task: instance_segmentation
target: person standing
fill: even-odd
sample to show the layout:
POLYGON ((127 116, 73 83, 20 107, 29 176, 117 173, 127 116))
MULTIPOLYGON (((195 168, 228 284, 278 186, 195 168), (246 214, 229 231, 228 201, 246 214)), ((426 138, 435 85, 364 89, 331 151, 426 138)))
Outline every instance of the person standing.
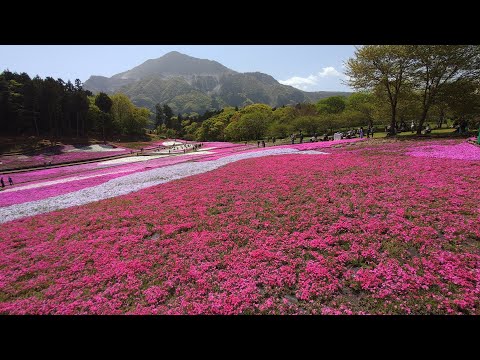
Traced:
POLYGON ((12 184, 13 186, 13 181, 11 177, 9 175, 8 179, 10 187, 12 184))
POLYGON ((477 144, 479 144, 480 146, 480 125, 479 127, 479 131, 477 139, 477 144))
POLYGON ((262 147, 265 147, 266 145, 264 140, 262 140, 262 147))
POLYGON ((257 147, 260 147, 260 141, 258 139, 257 143, 257 147))
POLYGON ((360 139, 362 139, 364 134, 363 127, 361 127, 359 131, 359 135, 360 139))
POLYGON ((4 184, 3 176, 0 180, 1 187, 4 188, 5 186, 5 182, 4 184))

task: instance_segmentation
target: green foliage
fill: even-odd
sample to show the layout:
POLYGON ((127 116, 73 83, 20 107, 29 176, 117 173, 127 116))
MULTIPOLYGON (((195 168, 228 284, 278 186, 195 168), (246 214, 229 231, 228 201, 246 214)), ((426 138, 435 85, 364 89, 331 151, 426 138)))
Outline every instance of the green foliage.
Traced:
POLYGON ((50 135, 54 137, 66 135, 73 135, 78 136, 85 135, 94 128, 94 124, 87 122, 87 115, 89 107, 88 91, 83 90, 81 82, 77 79, 74 86, 69 80, 66 84, 61 78, 56 80, 50 77, 43 80, 38 76, 32 79, 25 73, 17 74, 7 70, 0 74, 0 131, 7 133, 44 135, 50 135))
POLYGON ((305 135, 312 135, 318 132, 320 123, 318 116, 299 116, 294 120, 292 129, 296 132, 301 132, 305 135))
POLYGON ((346 73, 349 77, 349 84, 356 89, 370 91, 376 95, 382 103, 372 113, 369 108, 364 106, 364 100, 361 95, 356 95, 350 102, 352 108, 360 112, 372 121, 372 115, 384 112, 385 105, 389 105, 391 133, 395 133, 395 129, 400 124, 404 124, 410 120, 417 124, 417 134, 422 131, 424 123, 432 116, 428 115, 432 110, 438 118, 437 125, 442 125, 448 112, 462 122, 471 121, 479 114, 478 101, 478 81, 480 74, 480 45, 369 45, 357 49, 353 58, 348 60, 346 73))
POLYGON ((346 65, 346 75, 349 76, 349 85, 354 88, 360 90, 375 91, 381 91, 387 96, 391 111, 391 118, 390 125, 393 133, 396 126, 399 97, 405 84, 413 72, 413 63, 409 46, 399 45, 369 45, 358 48, 355 52, 354 57, 348 60, 346 65))
POLYGON ((136 108, 126 95, 121 93, 112 95, 112 104, 111 111, 114 128, 122 134, 127 135, 139 135, 144 133, 144 129, 148 124, 150 115, 150 111, 145 108, 136 108))
POLYGON ((261 139, 265 137, 268 128, 271 124, 273 120, 272 111, 270 107, 264 104, 255 104, 248 106, 236 113, 232 117, 232 121, 225 129, 225 136, 227 140, 233 140, 237 141, 261 139))
POLYGON ((95 104, 101 111, 105 113, 109 113, 113 103, 111 99, 106 93, 100 92, 95 98, 95 104))
POLYGON ((236 112, 234 108, 230 107, 229 108, 225 108, 222 112, 202 122, 201 126, 194 130, 195 136, 197 140, 202 141, 223 141, 225 138, 225 134, 224 132, 232 117, 236 112))
POLYGON ((320 114, 336 114, 340 113, 344 111, 347 105, 347 98, 342 96, 332 96, 334 97, 329 97, 325 99, 322 99, 317 102, 317 109, 320 114))
POLYGON ((287 107, 281 107, 274 110, 272 115, 274 122, 281 124, 287 124, 291 122, 294 119, 295 115, 295 110, 294 108, 290 106, 285 106, 287 107))
MULTIPOLYGON (((420 133, 426 120, 431 107, 436 104, 445 100, 442 96, 450 97, 450 104, 455 107, 454 103, 461 104, 456 109, 463 108, 469 116, 475 108, 476 96, 468 96, 468 94, 474 94, 472 90, 478 87, 478 81, 480 74, 480 46, 476 45, 413 45, 410 50, 410 55, 413 62, 414 71, 411 76, 411 81, 421 97, 422 113, 418 123, 417 133, 420 133), (451 102, 451 96, 454 96, 455 101, 451 102), (463 95, 465 90, 467 97, 463 95)), ((460 113, 459 118, 465 120, 464 115, 460 113)))

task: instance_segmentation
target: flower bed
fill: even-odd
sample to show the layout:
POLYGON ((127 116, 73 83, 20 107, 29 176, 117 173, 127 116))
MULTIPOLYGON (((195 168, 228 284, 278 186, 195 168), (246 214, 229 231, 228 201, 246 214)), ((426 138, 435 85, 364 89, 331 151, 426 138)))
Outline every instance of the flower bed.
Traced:
MULTIPOLYGON (((63 182, 68 182, 69 179, 54 180, 59 190, 58 196, 52 196, 54 189, 47 192, 45 196, 37 195, 37 201, 24 202, 25 198, 15 188, 7 191, 7 195, 13 191, 18 195, 7 196, 10 206, 6 206, 1 210, 6 214, 0 218, 0 223, 24 217, 84 204, 125 194, 170 181, 197 174, 213 170, 226 164, 248 158, 259 157, 270 155, 279 155, 299 152, 293 149, 270 149, 268 150, 225 156, 214 161, 204 162, 186 162, 184 157, 178 164, 173 162, 168 166, 162 162, 163 166, 150 169, 141 168, 135 173, 110 180, 95 186, 87 187, 77 191, 71 192, 66 191, 63 182), (15 197, 19 198, 19 202, 15 202, 15 197)), ((125 167, 121 169, 135 169, 133 168, 125 167)), ((30 185, 32 186, 41 185, 41 183, 30 185)), ((92 173, 89 177, 96 177, 92 173)), ((309 152, 302 152, 303 155, 309 152)), ((117 172, 121 171, 117 167, 117 172)))
POLYGON ((81 176, 62 178, 58 178, 52 181, 34 182, 26 185, 13 187, 7 187, 0 195, 0 207, 6 207, 12 205, 25 203, 49 198, 69 193, 104 183, 112 179, 120 177, 136 170, 122 169, 112 171, 111 169, 109 172, 101 171, 90 174, 85 174, 81 176))
POLYGON ((1 224, 0 241, 0 313, 11 314, 357 314, 480 314, 478 274, 480 233, 479 192, 480 167, 477 162, 454 159, 405 156, 404 152, 411 144, 385 143, 382 151, 337 149, 328 156, 304 155, 300 161, 296 153, 266 157, 247 158, 208 172, 99 202, 1 224))
POLYGON ((442 158, 452 159, 471 160, 480 160, 480 148, 472 144, 465 142, 457 144, 441 145, 434 145, 414 147, 409 150, 406 154, 417 157, 442 158))
POLYGON ((89 150, 83 151, 78 148, 75 148, 71 146, 66 146, 56 153, 48 152, 41 154, 29 156, 25 155, 0 156, 0 170, 8 170, 27 167, 42 166, 46 163, 60 164, 79 161, 96 159, 129 153, 131 150, 121 149, 112 149, 108 151, 93 151, 89 150))

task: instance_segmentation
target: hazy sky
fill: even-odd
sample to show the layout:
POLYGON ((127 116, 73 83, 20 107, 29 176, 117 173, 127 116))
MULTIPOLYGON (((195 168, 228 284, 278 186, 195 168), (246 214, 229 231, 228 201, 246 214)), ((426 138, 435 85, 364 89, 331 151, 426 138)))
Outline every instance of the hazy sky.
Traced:
POLYGON ((169 45, 7 45, 0 45, 0 72, 7 69, 13 72, 26 72, 32 77, 38 74, 43 78, 47 76, 73 81, 77 78, 84 82, 92 75, 110 76, 131 69, 149 59, 157 58, 173 50, 195 57, 214 60, 238 72, 247 72, 258 71, 269 74, 282 83, 309 91, 327 90, 334 91, 349 91, 349 87, 343 84, 343 63, 354 54, 354 45, 186 45, 173 46, 169 45))

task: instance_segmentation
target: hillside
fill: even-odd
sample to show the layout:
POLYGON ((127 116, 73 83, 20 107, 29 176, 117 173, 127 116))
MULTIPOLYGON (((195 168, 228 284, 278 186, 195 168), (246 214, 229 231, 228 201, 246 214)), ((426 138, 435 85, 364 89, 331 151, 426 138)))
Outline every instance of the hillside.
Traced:
POLYGON ((304 92, 293 87, 281 84, 270 75, 258 72, 239 73, 226 67, 215 61, 194 58, 177 52, 171 52, 157 59, 151 59, 132 69, 115 75, 110 78, 99 76, 92 76, 85 82, 84 88, 96 93, 102 91, 108 93, 122 92, 129 96, 135 105, 154 109, 156 103, 169 104, 175 113, 189 113, 193 112, 202 113, 210 109, 217 109, 227 106, 236 106, 241 107, 254 103, 264 103, 274 107, 302 102, 313 102, 326 97, 337 95, 343 95, 347 96, 351 93, 322 91, 316 92, 304 92))

